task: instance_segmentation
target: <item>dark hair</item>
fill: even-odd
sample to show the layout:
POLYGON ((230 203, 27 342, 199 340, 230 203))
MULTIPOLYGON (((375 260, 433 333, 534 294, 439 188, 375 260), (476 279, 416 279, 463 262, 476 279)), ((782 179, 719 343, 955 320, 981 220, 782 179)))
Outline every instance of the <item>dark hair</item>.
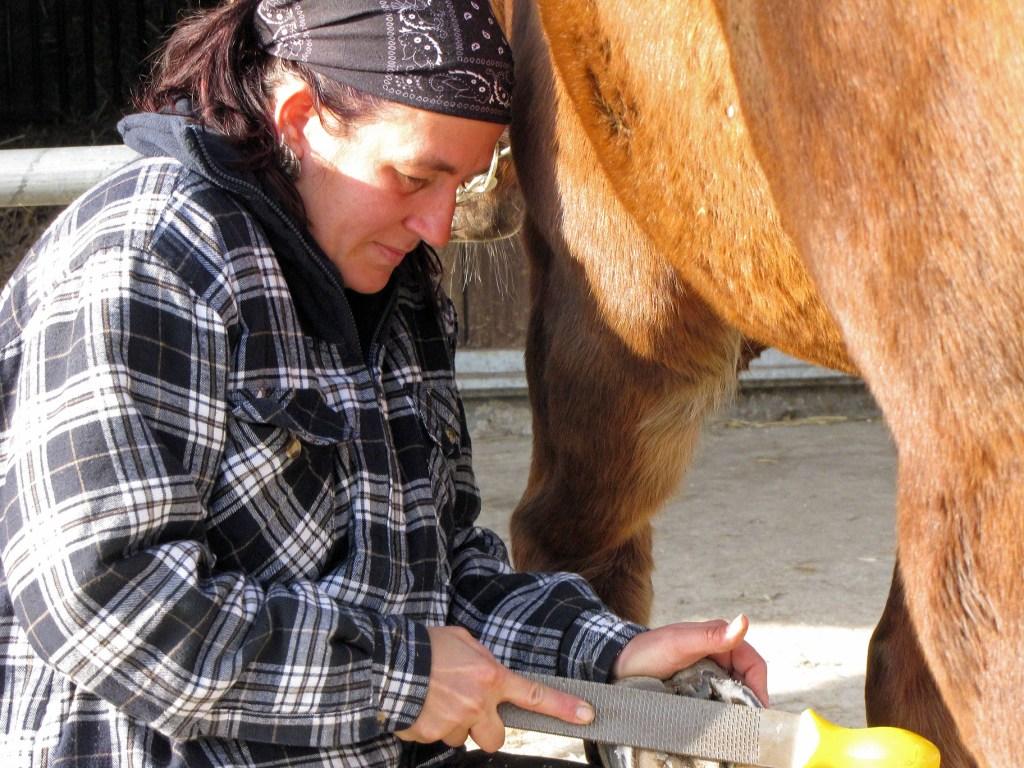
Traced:
POLYGON ((258 0, 227 0, 219 5, 182 19, 156 54, 152 71, 134 102, 140 111, 155 112, 173 108, 181 98, 190 99, 196 120, 205 127, 226 137, 238 147, 244 159, 239 170, 252 171, 301 223, 306 223, 305 209, 293 183, 285 173, 278 160, 277 139, 271 112, 272 87, 284 72, 291 72, 310 86, 316 110, 321 119, 329 112, 343 130, 373 117, 384 104, 384 100, 319 75, 303 65, 274 57, 264 50, 253 22, 258 0))

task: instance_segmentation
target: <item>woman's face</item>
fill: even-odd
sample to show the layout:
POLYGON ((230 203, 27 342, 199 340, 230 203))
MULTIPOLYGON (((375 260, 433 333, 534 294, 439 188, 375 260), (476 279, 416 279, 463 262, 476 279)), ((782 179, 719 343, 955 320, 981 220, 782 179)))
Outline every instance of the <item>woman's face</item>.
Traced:
POLYGON ((347 288, 366 294, 383 290, 396 266, 422 241, 439 249, 449 241, 457 187, 488 168, 496 142, 502 131, 502 125, 439 114, 392 103, 366 123, 350 128, 342 136, 333 125, 328 130, 315 115, 304 124, 301 152, 301 173, 296 186, 304 204, 311 233, 339 271, 347 288))

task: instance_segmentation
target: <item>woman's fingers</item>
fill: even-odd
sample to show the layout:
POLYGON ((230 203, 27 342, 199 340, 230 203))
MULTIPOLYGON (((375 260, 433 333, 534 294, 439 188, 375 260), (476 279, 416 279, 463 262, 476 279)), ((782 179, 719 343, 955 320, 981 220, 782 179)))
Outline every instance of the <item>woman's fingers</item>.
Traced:
POLYGON ((764 660, 752 646, 744 642, 728 652, 721 654, 713 654, 709 657, 749 687, 763 704, 769 707, 769 700, 767 682, 767 666, 764 660))
POLYGON ((504 701, 521 708, 577 724, 587 724, 593 720, 594 714, 590 705, 583 700, 506 670, 503 679, 492 706, 486 707, 478 720, 470 730, 470 734, 477 745, 485 751, 491 752, 499 750, 504 743, 505 727, 497 712, 497 706, 504 701))
POLYGON ((410 727, 395 734, 401 739, 420 742, 441 740, 453 746, 463 743, 469 734, 482 749, 495 751, 504 743, 504 726, 497 712, 499 704, 506 701, 522 708, 578 724, 588 724, 593 718, 593 711, 585 701, 516 674, 501 665, 489 651, 464 630, 450 627, 432 627, 428 629, 432 650, 430 684, 420 715, 410 727))
POLYGON ((495 752, 502 747, 505 737, 505 726, 498 716, 496 710, 492 710, 489 714, 484 716, 472 729, 470 733, 475 743, 485 752, 495 752))
POLYGON ((593 720, 594 714, 592 707, 584 700, 513 673, 509 672, 502 690, 500 701, 506 701, 524 709, 550 716, 573 724, 587 724, 593 720))
POLYGON ((716 653, 708 653, 709 657, 749 687, 765 707, 769 705, 767 686, 767 666, 764 660, 752 646, 743 640, 749 627, 749 621, 745 615, 739 614, 724 630, 721 640, 727 650, 716 653))
POLYGON ((749 618, 744 614, 739 614, 726 626, 722 636, 722 641, 727 644, 739 644, 743 639, 749 627, 749 618))
POLYGON ((466 742, 470 735, 469 729, 459 728, 447 734, 440 740, 449 746, 454 747, 462 746, 466 742))

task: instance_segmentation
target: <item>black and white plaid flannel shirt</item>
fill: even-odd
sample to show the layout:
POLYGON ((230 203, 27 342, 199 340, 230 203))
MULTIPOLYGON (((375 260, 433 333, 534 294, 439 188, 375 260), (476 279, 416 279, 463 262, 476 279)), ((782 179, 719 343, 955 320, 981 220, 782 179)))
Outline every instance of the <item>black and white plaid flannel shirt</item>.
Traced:
POLYGON ((512 572, 500 539, 473 524, 479 508, 468 435, 453 373, 455 310, 403 264, 367 367, 355 335, 340 284, 293 223, 290 255, 265 218, 274 203, 215 164, 199 129, 178 130, 203 173, 166 158, 143 159, 123 170, 66 210, 27 257, 0 297, 2 407, 0 519, 0 766, 384 766, 445 759, 444 749, 413 748, 392 736, 419 716, 431 668, 427 625, 463 625, 509 667, 604 680, 619 649, 641 629, 609 615, 583 580, 567 574, 529 575, 512 572))

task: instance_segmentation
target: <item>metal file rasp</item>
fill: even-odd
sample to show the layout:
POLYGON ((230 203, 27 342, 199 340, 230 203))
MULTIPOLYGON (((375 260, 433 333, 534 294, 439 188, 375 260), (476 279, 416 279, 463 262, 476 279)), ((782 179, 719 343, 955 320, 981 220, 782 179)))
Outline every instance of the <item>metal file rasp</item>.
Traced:
POLYGON ((921 736, 899 728, 884 727, 848 729, 830 723, 809 709, 798 715, 777 710, 755 708, 638 689, 528 673, 526 677, 587 700, 595 710, 595 720, 587 726, 575 725, 503 703, 498 711, 507 727, 572 737, 600 743, 630 746, 654 751, 767 768, 840 768, 848 766, 907 768, 937 768, 940 756, 936 747, 921 736))

